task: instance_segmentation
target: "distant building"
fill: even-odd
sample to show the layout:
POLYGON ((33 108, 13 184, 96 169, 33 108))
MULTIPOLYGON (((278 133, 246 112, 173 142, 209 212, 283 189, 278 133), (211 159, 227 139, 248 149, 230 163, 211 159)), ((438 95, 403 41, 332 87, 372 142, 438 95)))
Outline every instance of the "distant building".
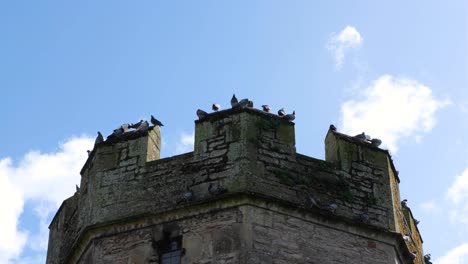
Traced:
POLYGON ((401 205, 399 191, 399 178, 389 153, 365 141, 339 133, 333 127, 328 131, 325 141, 325 161, 296 153, 294 124, 273 114, 250 108, 222 110, 195 122, 195 148, 192 152, 160 160, 161 135, 159 127, 150 127, 148 131, 129 132, 96 145, 81 171, 81 187, 73 196, 64 201, 51 223, 47 260, 47 264, 64 263, 144 263, 175 264, 239 263, 370 264, 424 263, 422 239, 409 208, 401 205))

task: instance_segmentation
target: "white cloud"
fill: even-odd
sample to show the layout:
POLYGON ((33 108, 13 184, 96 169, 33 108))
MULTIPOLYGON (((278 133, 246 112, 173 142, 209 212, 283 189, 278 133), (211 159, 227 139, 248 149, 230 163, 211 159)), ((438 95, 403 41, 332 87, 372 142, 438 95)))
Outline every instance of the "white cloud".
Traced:
POLYGON ((468 224, 468 167, 461 174, 456 176, 455 180, 449 188, 447 192, 446 197, 451 203, 450 216, 452 221, 457 223, 468 224))
POLYGON ((335 65, 338 70, 342 68, 345 58, 345 54, 350 50, 360 48, 363 42, 363 39, 360 33, 352 26, 346 26, 337 36, 334 32, 325 47, 332 52, 335 61, 335 65))
POLYGON ((468 243, 463 243, 463 244, 453 249, 443 256, 439 258, 434 261, 435 264, 468 264, 468 243))
POLYGON ((190 134, 182 133, 180 137, 179 142, 176 143, 176 153, 179 154, 189 152, 194 150, 194 132, 193 132, 190 134))
POLYGON ((341 128, 343 132, 354 135, 364 131, 372 136, 382 139, 384 145, 394 152, 398 149, 398 141, 403 138, 412 137, 416 139, 423 133, 429 132, 434 126, 436 122, 435 117, 435 112, 446 105, 450 104, 450 100, 439 100, 433 97, 431 89, 415 80, 404 78, 398 78, 388 75, 384 75, 375 80, 369 87, 360 92, 357 99, 346 101, 341 107, 341 128))
POLYGON ((86 137, 78 137, 69 140, 59 145, 58 151, 51 153, 42 153, 38 151, 30 151, 15 165, 10 158, 0 159, 0 210, 2 214, 0 221, 0 254, 0 263, 7 263, 11 261, 19 263, 24 262, 18 258, 25 246, 39 253, 38 256, 42 258, 47 247, 48 231, 48 219, 51 213, 55 212, 63 200, 73 194, 75 190, 75 184, 79 184, 80 180, 79 172, 87 157, 86 150, 92 148, 94 139, 86 137), (35 209, 35 214, 39 220, 39 233, 35 234, 20 230, 18 226, 18 220, 26 202, 32 202, 39 204, 35 209))

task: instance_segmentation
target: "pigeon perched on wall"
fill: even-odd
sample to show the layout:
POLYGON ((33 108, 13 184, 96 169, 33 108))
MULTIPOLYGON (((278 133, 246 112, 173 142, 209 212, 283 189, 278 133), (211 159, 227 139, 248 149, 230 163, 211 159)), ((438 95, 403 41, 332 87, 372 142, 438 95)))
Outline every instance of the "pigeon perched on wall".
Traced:
POLYGON ((87 151, 88 156, 92 153, 90 152, 92 151, 88 150, 87 151))
POLYGON ((292 114, 288 114, 284 116, 284 120, 285 119, 289 121, 293 121, 295 118, 295 112, 294 110, 292 114))
POLYGON ((359 221, 360 222, 368 222, 369 220, 369 215, 367 213, 363 212, 361 213, 360 213, 355 216, 355 220, 359 221))
POLYGON ((144 131, 144 132, 148 131, 149 125, 150 124, 146 121, 145 121, 141 123, 140 126, 137 127, 136 131, 144 131))
POLYGON ((254 105, 253 101, 249 100, 248 99, 247 106, 247 107, 252 108, 254 107, 254 105))
POLYGON ((129 124, 122 124, 121 127, 124 133, 127 133, 129 130, 129 124))
POLYGON ((80 192, 80 188, 76 183, 76 192, 80 193, 78 192, 80 192))
POLYGON ((278 116, 282 117, 286 115, 286 113, 284 109, 285 108, 280 108, 282 109, 278 110, 278 116))
POLYGON ((424 258, 426 261, 430 261, 431 259, 431 254, 426 254, 425 256, 424 254, 424 258))
POLYGON ((379 147, 382 143, 382 141, 380 139, 374 138, 371 140, 372 145, 376 147, 379 147))
POLYGON ((359 140, 364 141, 368 138, 367 137, 363 131, 362 133, 354 136, 354 138, 359 140))
POLYGON ((415 219, 414 220, 415 224, 417 225, 421 222, 419 220, 415 219))
POLYGON ((185 192, 181 195, 181 196, 179 200, 178 199, 177 204, 188 202, 192 201, 194 198, 193 192, 189 190, 185 192))
POLYGON ((215 185, 216 184, 210 183, 208 187, 208 192, 212 195, 219 195, 224 193, 227 192, 227 189, 220 185, 219 183, 215 185))
POLYGON ((220 110, 220 105, 216 103, 215 102, 212 106, 212 110, 216 112, 220 110))
POLYGON ((199 119, 199 120, 205 118, 208 114, 208 113, 200 109, 198 109, 196 113, 199 119))
POLYGON ((262 108, 264 112, 268 112, 269 113, 271 109, 269 105, 262 105, 262 108))
POLYGON ((94 145, 100 144, 100 143, 104 142, 104 139, 102 134, 98 131, 97 133, 98 135, 95 140, 95 144, 94 145))
POLYGON ((151 123, 155 126, 159 126, 160 127, 164 126, 163 124, 152 115, 151 116, 151 120, 150 118, 151 123))
POLYGON ((134 124, 130 124, 128 127, 130 128, 137 129, 144 121, 145 120, 140 120, 140 121, 134 124))
POLYGON ((408 201, 409 200, 405 199, 401 201, 401 205, 403 208, 407 208, 408 206, 408 201))
POLYGON ((231 100, 231 106, 232 108, 236 107, 238 103, 238 99, 236 97, 234 93, 233 96, 231 100))
POLYGON ((336 210, 338 206, 336 203, 331 203, 326 207, 327 211, 328 211, 332 214, 335 214, 336 210))
POLYGON ((410 236, 408 235, 410 234, 405 234, 403 237, 404 241, 406 242, 410 242, 411 240, 410 236))
POLYGON ((319 207, 318 203, 317 202, 311 194, 310 196, 309 194, 308 199, 310 203, 310 207, 319 207))
POLYGON ((330 130, 334 131, 338 130, 337 129, 332 123, 329 127, 330 130))
POLYGON ((243 108, 247 107, 249 103, 249 99, 245 98, 245 99, 240 100, 236 106, 234 107, 239 108, 243 108))
POLYGON ((416 259, 417 255, 417 252, 415 251, 411 253, 410 256, 411 260, 412 260, 416 259))

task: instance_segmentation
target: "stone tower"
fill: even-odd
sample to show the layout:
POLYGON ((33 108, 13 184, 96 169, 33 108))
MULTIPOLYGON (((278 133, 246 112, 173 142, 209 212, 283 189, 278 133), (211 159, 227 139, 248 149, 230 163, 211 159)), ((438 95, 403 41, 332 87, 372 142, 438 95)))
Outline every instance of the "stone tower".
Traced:
POLYGON ((96 145, 81 171, 81 189, 64 201, 51 223, 47 263, 157 263, 162 264, 252 263, 368 264, 424 263, 421 237, 411 211, 400 203, 398 174, 388 152, 365 141, 339 133, 331 126, 325 138, 326 161, 302 155, 296 152, 294 124, 275 115, 250 108, 222 110, 195 122, 195 146, 193 152, 163 159, 159 158, 161 137, 159 127, 150 127, 148 131, 130 132, 96 145))

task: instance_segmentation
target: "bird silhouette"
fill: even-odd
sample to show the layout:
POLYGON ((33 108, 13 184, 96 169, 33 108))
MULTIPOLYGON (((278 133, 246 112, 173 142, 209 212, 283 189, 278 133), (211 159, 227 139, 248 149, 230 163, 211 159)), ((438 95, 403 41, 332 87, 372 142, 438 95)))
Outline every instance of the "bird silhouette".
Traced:
POLYGON ((216 112, 220 110, 220 105, 216 103, 215 102, 212 106, 212 110, 216 112))
POLYGON ((136 131, 144 131, 144 132, 148 131, 149 125, 150 124, 146 121, 144 121, 137 127, 136 131))
POLYGON ((97 133, 98 135, 95 140, 95 144, 94 145, 100 144, 100 143, 104 142, 104 139, 102 134, 98 131, 97 133))
POLYGON ((150 118, 151 123, 155 126, 160 126, 160 127, 164 126, 163 124, 152 115, 151 116, 151 120, 150 118))
POLYGON ((198 109, 196 113, 199 119, 199 120, 205 118, 208 114, 208 113, 200 109, 198 109))
POLYGON ((236 107, 238 103, 238 99, 236 97, 234 93, 233 96, 231 100, 231 106, 232 108, 236 107))
POLYGON ((285 119, 289 121, 293 121, 295 118, 295 112, 294 110, 292 114, 288 114, 284 116, 284 120, 285 119))
POLYGON ((268 112, 269 113, 271 109, 269 105, 262 105, 262 108, 264 112, 268 112))
POLYGON ((189 202, 193 200, 194 198, 193 192, 189 190, 188 190, 182 194, 177 202, 177 204, 183 203, 185 202, 189 202))
POLYGON ((286 115, 286 113, 284 109, 285 108, 280 108, 282 109, 278 110, 278 116, 282 117, 286 115))
POLYGON ((374 137, 371 141, 371 142, 373 146, 378 147, 382 144, 382 140, 375 138, 374 137))

